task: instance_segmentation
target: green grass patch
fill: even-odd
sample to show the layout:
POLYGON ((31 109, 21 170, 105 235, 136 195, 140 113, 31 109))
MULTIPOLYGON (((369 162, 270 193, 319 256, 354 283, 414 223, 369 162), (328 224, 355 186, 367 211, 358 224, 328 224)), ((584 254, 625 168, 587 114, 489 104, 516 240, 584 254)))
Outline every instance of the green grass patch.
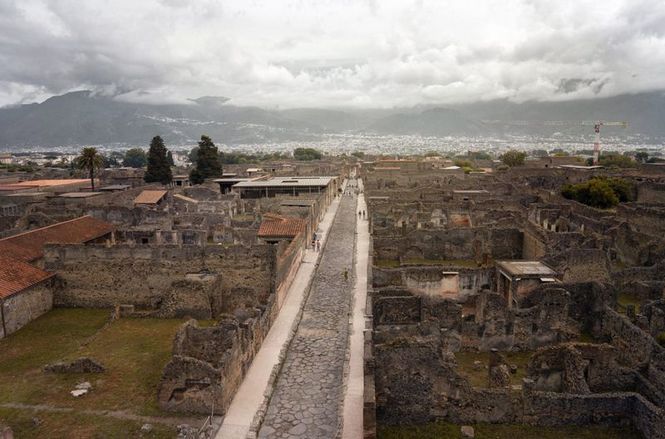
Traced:
POLYGON ((478 263, 474 260, 468 259, 435 259, 413 258, 406 259, 403 259, 401 265, 399 260, 383 259, 373 259, 373 265, 380 268, 396 268, 407 265, 430 266, 443 266, 452 267, 475 268, 479 267, 478 263))
POLYGON ((156 396, 163 368, 170 359, 173 340, 176 330, 185 321, 177 319, 143 319, 125 318, 115 321, 100 331, 108 320, 109 310, 67 309, 55 309, 32 322, 14 334, 0 341, 0 403, 44 404, 56 407, 70 407, 76 409, 122 410, 139 415, 166 416, 158 407, 156 396), (106 367, 107 371, 100 374, 62 374, 46 373, 42 371, 44 365, 60 360, 70 360, 85 356, 96 359, 106 367), (69 392, 79 383, 88 380, 94 388, 86 395, 79 398, 72 397, 69 392))
MULTIPOLYGON (((631 429, 621 428, 612 428, 599 426, 567 427, 539 427, 523 425, 474 424, 475 439, 559 439, 563 438, 570 439, 641 439, 640 434, 631 429)), ((447 423, 433 423, 420 426, 379 426, 377 430, 377 439, 461 439, 462 437, 459 425, 447 423)))
POLYGON ((617 303, 619 307, 619 312, 625 313, 628 305, 634 305, 636 314, 640 312, 641 301, 634 296, 627 293, 620 293, 617 298, 617 303))
POLYGON ((374 259, 372 264, 376 267, 383 268, 396 268, 400 266, 400 264, 398 260, 383 259, 374 259))
MULTIPOLYGON (((488 386, 488 376, 489 352, 456 352, 455 356, 458 363, 458 372, 469 381, 472 386, 484 388, 488 386), (481 362, 480 368, 474 364, 477 360, 481 362)), ((529 360, 533 352, 527 351, 522 352, 504 352, 502 353, 508 364, 513 364, 517 366, 517 372, 511 375, 511 385, 521 385, 523 377, 526 377, 526 371, 529 360)))
POLYGON ((584 343, 594 343, 596 342, 594 338, 590 332, 586 331, 582 331, 579 336, 578 341, 584 343))
POLYGON ((11 427, 16 438, 84 439, 90 438, 101 439, 120 439, 131 438, 164 439, 176 437, 176 429, 168 426, 154 424, 151 432, 143 434, 140 430, 142 423, 113 418, 72 413, 56 413, 41 411, 8 409, 0 408, 0 419, 11 427), (33 422, 34 417, 40 420, 38 424, 33 422))
POLYGON ((478 264, 475 260, 469 259, 432 259, 412 258, 402 260, 404 265, 438 265, 454 267, 478 268, 478 264))

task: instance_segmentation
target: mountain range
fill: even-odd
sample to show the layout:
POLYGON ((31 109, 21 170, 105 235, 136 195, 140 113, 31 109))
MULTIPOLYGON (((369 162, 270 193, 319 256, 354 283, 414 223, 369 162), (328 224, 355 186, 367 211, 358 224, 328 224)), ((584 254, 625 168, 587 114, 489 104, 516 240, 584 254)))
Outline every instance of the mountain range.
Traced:
POLYGON ((225 144, 266 143, 316 140, 330 133, 362 133, 383 135, 458 136, 494 136, 517 135, 549 136, 556 132, 576 134, 590 132, 589 126, 581 126, 581 121, 607 120, 628 121, 628 129, 612 131, 617 135, 640 135, 646 141, 660 142, 665 135, 665 95, 661 92, 655 92, 595 99, 558 102, 529 102, 517 103, 501 100, 444 106, 421 106, 410 108, 380 109, 300 109, 276 110, 232 105, 227 98, 208 96, 190 100, 188 104, 173 104, 153 105, 120 101, 108 96, 100 96, 88 91, 77 91, 49 98, 44 102, 0 108, 0 147, 16 150, 91 144, 106 144, 145 145, 155 135, 161 135, 167 143, 177 145, 192 144, 204 133, 225 144), (544 121, 570 121, 565 124, 549 124, 544 121))

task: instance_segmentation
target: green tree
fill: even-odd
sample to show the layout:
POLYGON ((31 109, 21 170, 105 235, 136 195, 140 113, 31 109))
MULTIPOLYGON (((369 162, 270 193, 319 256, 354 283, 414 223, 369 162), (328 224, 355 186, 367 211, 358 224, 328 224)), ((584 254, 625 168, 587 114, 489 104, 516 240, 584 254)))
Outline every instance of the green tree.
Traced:
POLYGON ((118 151, 112 151, 106 158, 106 165, 109 167, 120 167, 122 164, 123 159, 124 161, 124 154, 118 151))
POLYGON ((646 152, 642 151, 635 153, 635 158, 638 162, 642 163, 646 163, 647 162, 649 158, 649 154, 646 152))
POLYGON ((199 185, 204 183, 205 182, 205 178, 197 168, 195 168, 190 172, 189 176, 190 182, 195 185, 199 185))
POLYGON ((634 200, 634 191, 635 193, 634 185, 630 182, 624 179, 620 178, 610 178, 605 180, 618 198, 620 202, 626 202, 634 200))
POLYGON ((188 158, 191 163, 195 165, 197 163, 198 157, 199 148, 198 146, 191 149, 188 155, 188 158))
POLYGON ((520 166, 524 165, 526 154, 525 152, 514 150, 510 150, 501 155, 500 160, 506 165, 510 167, 520 166))
POLYGON ((145 153, 142 149, 138 148, 133 148, 126 151, 123 160, 123 165, 126 167, 137 168, 141 168, 145 166, 147 162, 147 158, 145 153))
POLYGON ((167 150, 161 137, 156 135, 151 141, 147 159, 147 169, 143 179, 148 183, 153 182, 158 182, 166 185, 172 182, 172 172, 168 161, 167 150))
POLYGON ((170 167, 171 166, 175 166, 175 165, 172 152, 170 151, 168 151, 167 154, 167 161, 170 167))
POLYGON ((616 206, 619 202, 619 198, 612 189, 610 185, 605 179, 593 178, 586 182, 573 185, 567 185, 562 188, 561 194, 566 198, 571 199, 590 206, 604 209, 616 206))
POLYGON ((294 148, 293 155, 296 160, 307 161, 318 160, 322 158, 323 154, 319 151, 313 148, 294 148))
POLYGON ((205 179, 210 177, 221 176, 222 172, 222 166, 220 160, 218 149, 212 141, 210 137, 203 135, 198 143, 198 149, 196 165, 195 169, 190 172, 190 181, 195 184, 201 184, 205 179))
POLYGON ((492 158, 490 154, 485 151, 467 151, 467 155, 469 159, 476 160, 491 160, 492 158))
POLYGON ((86 147, 82 149, 80 156, 79 155, 75 160, 77 168, 88 171, 89 177, 91 181, 91 187, 94 192, 94 188, 95 190, 94 179, 95 171, 101 169, 103 166, 104 160, 101 154, 99 154, 96 148, 92 147, 86 147))
POLYGON ((606 167, 629 168, 635 167, 636 163, 629 157, 619 154, 607 154, 599 157, 599 164, 606 167))
POLYGON ((453 163, 456 166, 464 168, 467 167, 473 167, 473 163, 471 161, 462 159, 455 159, 453 163))
POLYGON ((351 155, 359 159, 360 159, 364 158, 365 154, 364 152, 360 151, 355 151, 351 153, 351 155))

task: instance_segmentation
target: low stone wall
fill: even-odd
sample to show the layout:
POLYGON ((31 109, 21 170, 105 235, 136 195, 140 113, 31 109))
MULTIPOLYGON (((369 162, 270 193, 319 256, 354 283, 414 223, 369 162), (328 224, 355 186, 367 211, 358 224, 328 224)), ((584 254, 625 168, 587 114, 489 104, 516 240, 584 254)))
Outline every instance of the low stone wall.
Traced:
POLYGON ((281 308, 289 287, 293 280, 300 265, 307 242, 307 237, 305 233, 301 233, 284 248, 277 248, 277 255, 274 268, 275 272, 274 280, 275 284, 275 293, 278 308, 281 308))
POLYGON ((647 438, 665 438, 665 422, 662 409, 658 408, 636 393, 610 393, 586 395, 561 394, 545 392, 524 392, 522 421, 528 424, 547 426, 605 424, 613 425, 631 423, 647 438))
POLYGON ((609 339, 611 343, 619 349, 619 356, 621 361, 634 367, 642 367, 648 365, 655 356, 661 358, 665 357, 665 349, 656 343, 649 333, 642 330, 631 322, 626 316, 622 315, 607 306, 601 316, 600 324, 594 329, 597 336, 609 339))
POLYGON ((594 330, 596 336, 608 339, 618 350, 620 361, 644 372, 640 372, 651 387, 645 388, 647 396, 654 395, 652 399, 656 401, 665 395, 665 348, 658 344, 648 332, 641 329, 630 321, 627 317, 606 306, 601 315, 601 320, 594 330))
POLYGON ((241 322, 237 320, 224 320, 214 327, 200 328, 195 321, 186 322, 179 330, 174 340, 173 357, 164 369, 158 395, 159 404, 164 410, 194 413, 209 414, 214 406, 215 414, 224 414, 228 408, 234 395, 269 329, 274 317, 271 309, 265 310, 254 309, 254 315, 241 322))
POLYGON ((438 266, 426 266, 391 268, 384 268, 374 267, 373 276, 373 288, 381 288, 393 286, 403 287, 415 294, 434 297, 446 297, 455 298, 480 292, 484 286, 488 287, 494 283, 495 268, 468 268, 453 266, 440 265, 438 266), (457 273, 452 284, 448 280, 444 272, 457 273))

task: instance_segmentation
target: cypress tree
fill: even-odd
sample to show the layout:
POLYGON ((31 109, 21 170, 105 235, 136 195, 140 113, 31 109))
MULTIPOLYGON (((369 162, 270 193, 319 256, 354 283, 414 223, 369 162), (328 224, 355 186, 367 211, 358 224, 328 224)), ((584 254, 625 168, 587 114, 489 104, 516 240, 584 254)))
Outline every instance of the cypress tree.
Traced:
POLYGON ((148 159, 147 170, 144 177, 145 183, 158 182, 166 185, 172 182, 172 174, 163 140, 160 136, 155 136, 151 142, 148 154, 148 159))
POLYGON ((193 184, 201 184, 206 178, 213 177, 218 177, 222 175, 222 167, 220 162, 218 149, 212 141, 210 137, 203 135, 198 143, 198 152, 196 164, 196 168, 190 172, 190 179, 193 184))

